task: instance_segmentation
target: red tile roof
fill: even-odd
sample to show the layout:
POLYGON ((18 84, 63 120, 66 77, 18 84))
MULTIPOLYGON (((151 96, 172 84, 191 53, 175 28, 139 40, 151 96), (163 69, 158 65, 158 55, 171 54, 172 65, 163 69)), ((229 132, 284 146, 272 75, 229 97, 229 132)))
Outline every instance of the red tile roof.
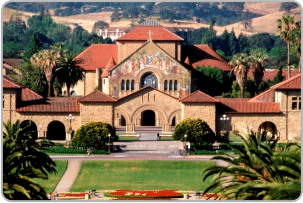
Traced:
POLYGON ((182 48, 183 57, 182 55, 183 59, 182 61, 185 61, 188 56, 189 60, 192 64, 193 68, 196 68, 196 66, 215 67, 219 68, 224 71, 231 71, 232 67, 228 64, 226 60, 213 50, 208 44, 204 45, 184 46, 182 48))
POLYGON ((167 30, 161 26, 146 26, 140 25, 126 34, 117 39, 116 41, 134 41, 132 40, 141 41, 147 41, 149 38, 149 31, 151 31, 151 39, 154 41, 183 41, 183 39, 177 35, 167 30))
MULTIPOLYGON (((265 81, 270 80, 272 81, 275 77, 277 74, 279 70, 277 69, 265 69, 263 79, 261 80, 265 81)), ((292 77, 300 73, 298 69, 291 69, 291 77, 292 77)), ((283 69, 282 71, 282 75, 283 75, 286 80, 288 76, 288 74, 287 69, 283 69)), ((253 74, 251 70, 249 68, 247 77, 249 78, 253 78, 253 74)))
POLYGON ((83 60, 81 67, 85 70, 95 70, 96 68, 100 68, 104 69, 108 63, 112 56, 115 61, 117 61, 118 57, 118 46, 114 44, 93 44, 86 49, 86 50, 79 54, 76 58, 77 59, 83 60))
POLYGON ((175 99, 177 100, 179 99, 175 97, 169 94, 168 94, 165 92, 151 86, 147 86, 145 87, 144 87, 129 94, 125 96, 118 98, 118 102, 119 101, 125 98, 129 97, 138 93, 147 89, 155 90, 159 92, 175 99))
POLYGON ((111 70, 115 65, 116 67, 116 63, 114 59, 113 58, 112 56, 108 63, 106 67, 101 75, 101 77, 108 77, 108 71, 111 70))
POLYGON ((256 96, 248 101, 249 102, 274 102, 274 96, 275 92, 274 89, 270 89, 256 96))
POLYGON ((28 88, 23 88, 22 90, 21 97, 22 101, 30 101, 43 99, 43 97, 37 93, 32 90, 28 88))
POLYGON ((16 89, 23 88, 24 86, 20 84, 15 81, 14 81, 8 77, 7 76, 3 76, 3 89, 16 89))
POLYGON ((98 90, 94 92, 83 97, 84 98, 79 99, 79 102, 82 103, 88 102, 91 103, 112 103, 118 101, 112 97, 109 96, 105 94, 98 90))
POLYGON ((271 87, 271 89, 280 90, 300 90, 301 88, 301 73, 288 79, 271 87))
POLYGON ((24 60, 22 59, 8 58, 3 58, 3 63, 7 63, 9 65, 13 67, 16 67, 20 64, 24 62, 24 60))
POLYGON ((279 103, 271 102, 249 102, 248 103, 249 99, 245 99, 227 98, 218 98, 219 101, 223 104, 231 109, 231 110, 227 112, 232 113, 281 113, 279 103))
POLYGON ((204 93, 199 90, 179 100, 180 102, 185 103, 202 103, 206 102, 208 103, 219 102, 219 101, 212 97, 204 93))
POLYGON ((78 97, 51 97, 46 100, 37 101, 33 102, 21 102, 17 107, 16 111, 19 112, 30 112, 49 113, 70 113, 74 112, 75 113, 79 113, 80 109, 78 101, 78 97))

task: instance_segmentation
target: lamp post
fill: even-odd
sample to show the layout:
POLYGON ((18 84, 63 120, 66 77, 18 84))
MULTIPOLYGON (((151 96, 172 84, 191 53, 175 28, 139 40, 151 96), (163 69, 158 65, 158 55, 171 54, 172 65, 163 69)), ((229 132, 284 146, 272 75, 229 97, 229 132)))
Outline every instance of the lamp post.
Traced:
POLYGON ((68 121, 70 121, 70 126, 69 130, 71 131, 72 130, 71 126, 71 122, 75 120, 75 118, 71 115, 73 114, 69 114, 68 118, 67 116, 66 119, 68 121))
POLYGON ((221 123, 222 121, 223 128, 223 132, 219 133, 222 135, 220 136, 223 136, 225 140, 226 140, 230 139, 228 138, 227 127, 227 123, 230 119, 229 117, 224 114, 220 119, 221 123))
POLYGON ((186 142, 187 134, 185 134, 184 137, 185 138, 184 147, 185 151, 187 151, 186 146, 186 142))
POLYGON ((111 134, 108 134, 109 139, 108 148, 108 154, 110 154, 110 140, 111 134))

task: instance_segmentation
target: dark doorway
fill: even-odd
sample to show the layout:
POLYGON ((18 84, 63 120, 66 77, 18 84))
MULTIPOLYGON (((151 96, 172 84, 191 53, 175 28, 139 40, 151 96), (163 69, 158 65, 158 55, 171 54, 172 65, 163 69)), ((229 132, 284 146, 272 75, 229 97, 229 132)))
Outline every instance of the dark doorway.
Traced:
POLYGON ((151 110, 147 110, 143 112, 142 111, 141 118, 142 122, 142 126, 155 126, 155 112, 151 110))
POLYGON ((126 122, 125 117, 121 115, 120 125, 122 126, 126 126, 126 122))
POLYGON ((25 128, 25 131, 29 133, 30 133, 31 136, 35 139, 39 138, 38 137, 38 133, 36 124, 33 121, 29 120, 24 120, 26 121, 22 121, 20 125, 21 128, 25 128))
POLYGON ((176 124, 176 118, 175 116, 172 120, 172 122, 171 126, 175 126, 176 124))
POLYGON ((47 139, 52 140, 65 140, 66 138, 66 136, 65 127, 63 123, 59 121, 53 121, 48 125, 47 132, 47 139))

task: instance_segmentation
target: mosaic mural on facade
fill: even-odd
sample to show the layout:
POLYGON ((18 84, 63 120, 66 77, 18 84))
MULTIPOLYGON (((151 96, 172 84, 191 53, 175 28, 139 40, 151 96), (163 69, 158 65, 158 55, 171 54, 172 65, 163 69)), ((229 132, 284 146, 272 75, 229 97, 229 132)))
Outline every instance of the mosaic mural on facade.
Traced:
MULTIPOLYGON (((171 57, 166 54, 155 45, 153 46, 148 46, 149 44, 144 47, 131 56, 126 60, 112 70, 109 75, 110 87, 110 94, 115 97, 119 97, 119 93, 121 77, 126 76, 134 76, 134 78, 143 70, 147 68, 155 68, 161 72, 162 76, 177 75, 180 77, 180 81, 178 81, 178 91, 180 91, 180 95, 185 96, 190 93, 190 84, 191 78, 190 71, 184 67, 171 57)), ((158 83, 160 80, 158 77, 158 83)))

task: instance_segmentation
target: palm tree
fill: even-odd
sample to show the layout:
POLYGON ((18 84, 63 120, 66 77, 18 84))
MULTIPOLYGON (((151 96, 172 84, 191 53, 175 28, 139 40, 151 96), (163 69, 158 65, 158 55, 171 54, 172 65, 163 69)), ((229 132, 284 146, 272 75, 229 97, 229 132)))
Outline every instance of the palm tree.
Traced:
POLYGON ((299 69, 301 73, 301 65, 300 61, 301 63, 300 57, 301 59, 301 21, 299 21, 295 23, 295 26, 293 30, 293 36, 292 43, 294 46, 295 51, 298 53, 299 63, 299 69))
POLYGON ((277 27, 277 31, 280 33, 280 37, 287 43, 288 55, 287 63, 288 71, 288 78, 290 78, 291 77, 290 72, 290 43, 292 28, 293 23, 294 25, 294 17, 292 16, 286 15, 288 16, 282 16, 282 19, 278 19, 277 21, 278 23, 277 27))
POLYGON ((236 79, 240 87, 241 91, 241 98, 244 98, 244 87, 247 79, 248 65, 248 58, 247 54, 243 53, 239 53, 239 54, 234 55, 229 64, 233 66, 233 70, 232 70, 235 74, 236 75, 236 79))
POLYGON ((40 50, 40 51, 36 53, 31 57, 30 61, 32 65, 40 67, 44 73, 46 77, 48 84, 48 97, 51 97, 52 86, 52 82, 54 74, 55 66, 56 68, 57 55, 56 51, 52 50, 40 50))
POLYGON ((3 142, 3 192, 6 198, 15 200, 36 199, 46 199, 46 193, 42 187, 34 182, 32 178, 37 178, 48 179, 48 173, 56 173, 55 164, 49 156, 38 149, 40 145, 33 137, 32 133, 25 128, 20 128, 20 123, 19 119, 16 123, 12 124, 11 121, 4 123, 3 142))
MULTIPOLYGON (((262 54, 261 52, 259 52, 252 54, 249 58, 249 60, 250 68, 253 74, 255 83, 258 88, 259 85, 262 81, 264 74, 265 67, 265 63, 267 58, 267 55, 262 54)), ((257 92, 256 93, 257 95, 257 92)))
POLYGON ((56 72, 56 76, 58 80, 58 82, 62 85, 66 85, 67 89, 67 94, 69 98, 70 95, 70 88, 77 84, 78 81, 83 79, 85 74, 84 70, 79 66, 83 61, 75 58, 72 54, 68 53, 63 57, 59 58, 58 61, 56 72))
POLYGON ((230 146, 234 151, 236 155, 226 155, 213 158, 215 160, 227 162, 229 164, 222 166, 214 166, 207 169, 203 172, 204 176, 203 181, 210 177, 216 176, 210 186, 208 186, 204 193, 211 191, 215 192, 220 195, 216 199, 233 200, 293 200, 299 198, 301 191, 301 149, 299 145, 290 145, 282 151, 277 151, 277 143, 278 139, 273 136, 270 140, 266 138, 266 132, 259 134, 250 134, 247 139, 242 137, 241 136, 243 146, 230 146))

